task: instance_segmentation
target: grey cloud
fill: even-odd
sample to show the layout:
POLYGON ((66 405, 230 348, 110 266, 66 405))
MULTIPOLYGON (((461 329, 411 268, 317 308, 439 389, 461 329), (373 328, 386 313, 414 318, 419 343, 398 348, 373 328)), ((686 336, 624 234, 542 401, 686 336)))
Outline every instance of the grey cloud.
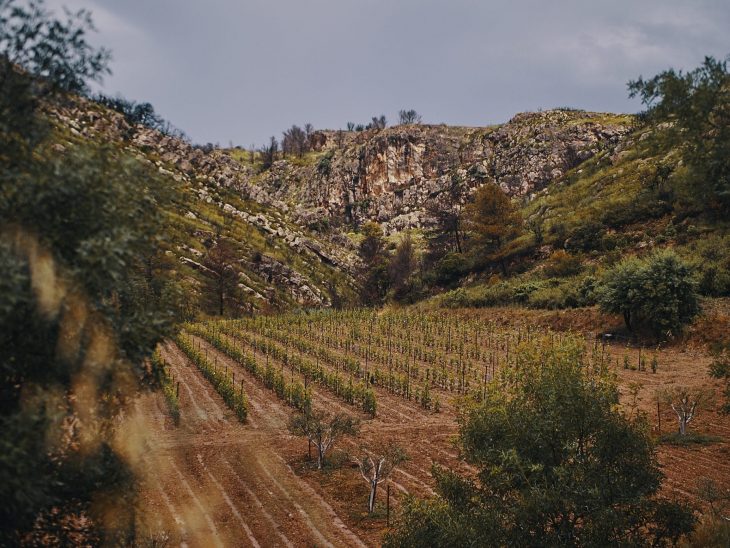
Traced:
POLYGON ((106 81, 104 92, 152 102, 160 113, 190 134, 194 140, 247 145, 257 143, 295 123, 311 122, 317 127, 343 127, 347 121, 361 122, 384 112, 392 120, 400 108, 417 108, 428 122, 475 125, 505 121, 518 111, 564 106, 610 111, 636 111, 640 106, 626 97, 626 82, 640 74, 650 75, 668 67, 693 68, 708 54, 723 57, 730 52, 730 3, 717 0, 516 1, 436 0, 212 0, 193 2, 177 0, 50 0, 49 6, 89 7, 95 13, 100 34, 94 39, 114 50, 113 76, 106 81))

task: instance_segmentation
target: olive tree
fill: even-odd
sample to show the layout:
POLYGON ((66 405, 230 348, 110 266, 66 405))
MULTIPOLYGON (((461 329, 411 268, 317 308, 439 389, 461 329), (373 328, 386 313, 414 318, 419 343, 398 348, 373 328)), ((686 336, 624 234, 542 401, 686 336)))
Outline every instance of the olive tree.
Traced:
POLYGON ((666 388, 658 392, 657 397, 658 401, 669 405, 676 415, 678 422, 678 431, 681 436, 686 435, 689 423, 695 418, 697 414, 710 400, 708 391, 700 389, 693 389, 681 386, 675 386, 670 388, 666 388))
POLYGON ((369 487, 368 512, 372 513, 375 508, 376 498, 378 485, 386 481, 397 467, 408 458, 404 450, 396 444, 391 442, 381 451, 376 454, 369 452, 365 452, 361 458, 357 461, 363 479, 367 482, 369 487))
POLYGON ((88 82, 106 74, 107 51, 93 48, 86 39, 92 26, 87 11, 56 18, 38 1, 0 0, 0 395, 0 545, 54 543, 71 544, 66 518, 79 510, 103 544, 130 544, 134 526, 134 479, 127 463, 117 452, 112 434, 126 403, 143 384, 154 384, 155 369, 145 362, 160 340, 172 333, 174 315, 166 300, 176 289, 161 280, 154 258, 161 254, 166 230, 159 209, 177 198, 175 184, 119 147, 77 140, 65 141, 62 154, 45 111, 88 91, 88 82), (33 528, 43 540, 26 537, 33 528))
POLYGON ((308 410, 307 412, 293 416, 289 423, 289 431, 295 435, 307 437, 317 448, 317 468, 322 469, 327 454, 337 440, 346 435, 356 435, 359 429, 359 423, 357 419, 343 413, 329 414, 323 411, 308 410))

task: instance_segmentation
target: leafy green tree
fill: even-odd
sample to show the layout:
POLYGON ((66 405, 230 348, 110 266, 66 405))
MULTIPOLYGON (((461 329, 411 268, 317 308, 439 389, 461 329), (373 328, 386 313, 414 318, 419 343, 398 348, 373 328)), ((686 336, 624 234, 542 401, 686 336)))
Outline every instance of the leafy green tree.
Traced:
POLYGON ((730 74, 727 67, 727 61, 719 61, 711 57, 706 57, 702 65, 694 70, 686 72, 669 69, 647 80, 640 78, 628 84, 630 97, 638 96, 647 108, 645 115, 649 122, 656 124, 664 124, 662 130, 671 145, 681 149, 684 164, 688 166, 691 172, 687 181, 686 188, 694 203, 706 210, 723 215, 730 211, 730 74))
POLYGON ((483 402, 466 408, 461 419, 459 439, 465 458, 479 469, 473 480, 440 468, 435 469, 438 497, 427 500, 409 499, 396 530, 385 539, 388 546, 667 546, 692 529, 695 518, 686 506, 657 497, 662 479, 649 431, 643 416, 632 421, 618 409, 618 388, 610 371, 590 364, 584 354, 584 342, 575 336, 556 342, 549 335, 523 344, 516 350, 515 367, 505 368, 488 389, 483 402))
POLYGON ((72 93, 88 92, 87 82, 106 73, 107 52, 92 48, 85 39, 92 22, 85 11, 63 20, 54 19, 37 0, 22 5, 14 0, 0 0, 0 499, 0 545, 17 545, 36 522, 59 544, 69 544, 58 521, 71 511, 91 516, 103 533, 98 542, 128 542, 133 528, 134 477, 112 447, 113 426, 127 399, 144 385, 154 385, 156 372, 144 364, 159 341, 174 328, 175 284, 164 279, 155 265, 164 242, 157 208, 177 193, 174 185, 161 181, 156 170, 112 147, 67 143, 60 153, 50 124, 40 108, 73 99, 72 93))
POLYGON ((699 304, 693 272, 690 266, 686 264, 672 251, 659 251, 643 260, 631 257, 623 260, 605 274, 602 286, 598 292, 598 301, 602 309, 608 312, 622 314, 629 331, 641 326, 647 326, 654 335, 661 338, 678 332, 699 313, 699 304))
POLYGON ((382 302, 388 290, 389 285, 388 256, 382 228, 376 222, 368 222, 363 225, 361 230, 363 237, 358 249, 358 254, 363 264, 361 272, 361 298, 364 304, 371 305, 376 305, 382 302))
POLYGON ((412 239, 410 233, 406 233, 397 246, 393 255, 390 259, 388 265, 388 272, 392 297, 397 301, 404 301, 412 297, 415 287, 418 263, 414 244, 412 239))
POLYGON ((509 198, 496 183, 487 183, 476 191, 473 202, 467 205, 465 209, 465 225, 470 237, 469 247, 477 257, 477 262, 498 263, 506 276, 507 272, 505 244, 518 233, 522 225, 522 218, 509 198))

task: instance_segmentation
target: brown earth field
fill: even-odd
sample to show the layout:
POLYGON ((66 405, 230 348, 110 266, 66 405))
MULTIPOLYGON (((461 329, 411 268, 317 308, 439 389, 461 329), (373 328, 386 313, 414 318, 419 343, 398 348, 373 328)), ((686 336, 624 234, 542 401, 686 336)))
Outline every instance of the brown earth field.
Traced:
MULTIPOLYGON (((460 459, 454 440, 457 433, 456 404, 448 394, 441 395, 441 412, 425 411, 417 404, 376 388, 378 412, 373 420, 317 385, 314 389, 314 406, 356 415, 363 421, 359 437, 341 440, 323 471, 317 471, 309 458, 307 441, 288 434, 287 422, 294 411, 237 363, 196 337, 202 349, 242 379, 249 406, 247 423, 241 423, 195 366, 173 342, 163 345, 162 354, 179 386, 180 423, 176 426, 170 417, 162 394, 147 394, 135 404, 136 462, 141 469, 140 532, 168 535, 171 543, 192 546, 347 546, 378 545, 387 529, 386 484, 378 493, 378 504, 372 517, 366 511, 368 488, 352 459, 368 448, 373 449, 392 439, 405 448, 410 458, 389 478, 391 520, 407 493, 424 497, 433 494, 432 464, 443 465, 468 474, 475 470, 460 459)), ((664 443, 658 446, 659 461, 666 477, 662 495, 692 500, 700 510, 703 506, 697 495, 698 481, 708 477, 724 489, 730 489, 730 417, 719 413, 721 384, 708 376, 711 357, 702 344, 674 344, 663 348, 646 350, 616 342, 605 347, 619 376, 623 403, 627 410, 647 412, 656 434, 666 433, 677 429, 676 417, 669 406, 656 406, 655 392, 661 387, 679 385, 704 388, 716 395, 689 426, 691 431, 717 438, 711 443, 677 446, 664 443), (648 358, 657 355, 658 372, 623 369, 624 354, 632 365, 638 363, 640 351, 648 358)), ((538 319, 515 314, 500 314, 502 320, 524 322, 538 319)), ((567 328, 586 327, 580 317, 565 321, 567 328)))

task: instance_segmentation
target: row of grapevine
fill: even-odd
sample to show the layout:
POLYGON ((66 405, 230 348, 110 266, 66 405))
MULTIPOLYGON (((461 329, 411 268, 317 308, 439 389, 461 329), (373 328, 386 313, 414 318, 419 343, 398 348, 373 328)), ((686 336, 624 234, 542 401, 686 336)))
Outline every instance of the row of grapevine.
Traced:
POLYGON ((305 411, 311 407, 312 397, 311 391, 302 383, 294 380, 288 381, 283 373, 268 363, 262 366, 258 364, 253 354, 246 354, 229 340, 221 336, 219 332, 214 331, 201 324, 186 326, 189 332, 202 338, 240 365, 260 381, 268 389, 273 391, 279 398, 300 411, 305 411))
POLYGON ((251 333, 237 329, 232 325, 224 323, 211 324, 209 330, 213 333, 222 332, 234 340, 238 340, 255 350, 291 369, 292 373, 296 371, 303 376, 306 382, 310 381, 322 385, 339 398, 351 405, 358 404, 363 411, 374 417, 377 409, 377 404, 374 392, 364 381, 354 383, 352 370, 350 377, 345 377, 339 370, 329 371, 318 359, 315 363, 303 357, 289 352, 287 348, 262 336, 257 336, 251 333))
POLYGON ((161 355, 159 349, 154 352, 151 359, 154 370, 159 372, 161 388, 167 404, 168 410, 175 424, 179 424, 180 419, 179 398, 178 389, 173 377, 171 375, 168 367, 161 355))
POLYGON ((223 368, 217 368, 214 364, 210 363, 207 359, 194 345, 192 339, 181 333, 177 336, 176 341, 177 345, 198 368, 221 396, 226 404, 234 411, 241 422, 245 422, 247 417, 248 411, 247 399, 243 391, 243 382, 237 391, 234 382, 234 381, 223 368))
MULTIPOLYGON (((431 392, 431 386, 418 387, 411 381, 406 373, 408 364, 404 362, 401 367, 393 368, 383 371, 365 356, 365 368, 360 361, 350 356, 344 356, 323 346, 319 346, 301 337, 298 331, 286 331, 272 322, 245 322, 241 320, 216 322, 212 327, 241 340, 265 353, 272 350, 278 359, 299 369, 306 375, 310 375, 318 382, 323 382, 338 395, 342 395, 344 400, 352 404, 353 397, 359 399, 357 384, 352 395, 352 377, 358 378, 361 386, 376 385, 382 387, 391 393, 411 400, 415 399, 425 409, 440 410, 440 400, 438 395, 431 392), (343 386, 336 378, 341 370, 349 370, 351 376, 347 386, 343 386), (315 358, 314 370, 311 363, 301 357, 289 352, 290 347, 315 358), (336 373, 324 374, 319 360, 335 369, 336 373), (283 353, 280 347, 266 341, 267 338, 284 344, 283 353), (404 370, 399 374, 398 369, 404 370)), ((372 414, 370 401, 363 400, 363 409, 372 414)), ((418 368, 409 371, 417 378, 418 368)), ((370 395, 375 396, 371 388, 370 395)))

